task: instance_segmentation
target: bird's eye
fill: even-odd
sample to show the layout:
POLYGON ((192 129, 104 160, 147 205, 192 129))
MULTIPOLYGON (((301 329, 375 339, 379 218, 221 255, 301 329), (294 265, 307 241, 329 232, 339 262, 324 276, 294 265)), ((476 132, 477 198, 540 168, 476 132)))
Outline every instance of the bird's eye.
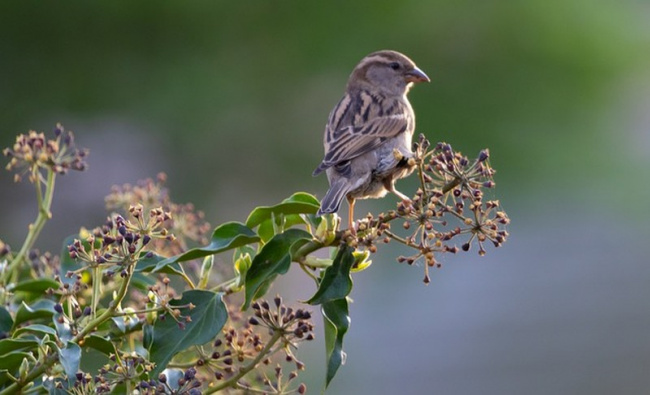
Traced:
POLYGON ((394 70, 398 70, 400 68, 400 64, 397 62, 393 62, 389 64, 389 67, 394 70))

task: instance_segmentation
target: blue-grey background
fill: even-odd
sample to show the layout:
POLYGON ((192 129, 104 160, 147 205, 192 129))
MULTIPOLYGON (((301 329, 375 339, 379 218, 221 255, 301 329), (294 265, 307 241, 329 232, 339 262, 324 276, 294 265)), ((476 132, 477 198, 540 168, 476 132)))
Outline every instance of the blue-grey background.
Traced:
MULTIPOLYGON (((351 328, 345 342, 348 360, 331 386, 332 394, 643 394, 650 389, 650 264, 649 260, 650 70, 650 3, 640 0, 606 1, 560 0, 514 2, 465 0, 337 1, 323 2, 279 1, 253 2, 163 1, 61 2, 9 1, 0 3, 0 147, 11 146, 15 135, 31 129, 49 131, 57 121, 76 132, 79 145, 91 148, 89 171, 58 178, 53 220, 46 226, 39 248, 57 251, 64 236, 104 220, 103 201, 111 186, 167 172, 174 201, 195 203, 213 224, 243 219, 254 206, 272 204, 299 190, 323 196, 327 180, 310 176, 322 156, 321 135, 329 111, 340 97, 350 70, 367 53, 388 47, 408 54, 432 79, 432 83, 415 87, 410 96, 418 118, 418 130, 434 141, 444 140, 470 156, 489 146, 497 173, 496 193, 512 218, 510 241, 482 258, 470 253, 445 257, 443 268, 434 272, 432 285, 423 286, 421 268, 398 265, 393 259, 401 251, 382 248, 370 269, 355 276, 351 328)), ((0 172, 0 238, 15 246, 21 242, 25 226, 36 214, 29 184, 13 185, 11 173, 0 172)), ((324 375, 323 344, 318 342, 300 349, 309 370, 302 376, 316 394, 324 375)), ((294 271, 275 288, 288 298, 306 299, 314 287, 305 277, 294 271)), ((359 204, 358 212, 387 210, 395 201, 391 198, 359 204)), ((410 193, 416 186, 408 179, 399 186, 410 193)))

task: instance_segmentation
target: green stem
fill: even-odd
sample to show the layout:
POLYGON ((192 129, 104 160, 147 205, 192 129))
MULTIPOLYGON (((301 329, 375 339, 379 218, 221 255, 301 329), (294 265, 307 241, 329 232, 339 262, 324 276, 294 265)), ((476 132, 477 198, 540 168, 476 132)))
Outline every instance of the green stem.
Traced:
POLYGON ((418 165, 418 174, 421 186, 422 192, 425 196, 428 195, 428 191, 426 187, 426 183, 424 177, 424 160, 422 159, 418 165))
POLYGON ((48 169, 48 174, 45 186, 45 193, 43 197, 41 187, 41 181, 37 169, 35 179, 39 209, 37 217, 34 223, 30 224, 28 233, 24 242, 21 248, 8 266, 2 278, 2 284, 5 285, 9 282, 14 281, 17 277, 17 269, 21 264, 27 260, 27 255, 32 248, 47 220, 51 218, 51 207, 53 196, 56 174, 53 170, 48 169))
POLYGON ((199 360, 199 359, 188 362, 182 363, 177 363, 171 362, 167 364, 167 368, 171 368, 186 369, 195 366, 199 360))
POLYGON ((231 279, 226 281, 211 288, 210 287, 210 291, 215 292, 226 292, 226 293, 236 286, 238 278, 233 278, 231 279))
POLYGON ((92 317, 96 319, 96 315, 97 308, 101 294, 101 269, 98 265, 93 268, 93 279, 92 277, 93 284, 91 304, 92 312, 92 317))
POLYGON ((134 264, 129 264, 127 268, 127 273, 113 301, 110 303, 108 308, 98 317, 90 321, 72 340, 73 342, 77 343, 101 324, 111 318, 126 295, 134 269, 134 264))
POLYGON ((185 272, 181 265, 181 273, 179 274, 185 281, 191 289, 195 289, 196 287, 193 282, 185 272))
POLYGON ((401 237, 395 234, 388 230, 384 230, 384 234, 385 233, 391 238, 407 246, 412 247, 413 245, 413 243, 411 243, 404 238, 401 237))
POLYGON ((156 307, 158 308, 145 309, 128 312, 123 311, 121 312, 115 312, 112 317, 124 316, 136 314, 142 314, 150 312, 160 312, 164 310, 162 307, 156 307))
POLYGON ((299 263, 300 268, 310 277, 314 280, 317 285, 318 285, 318 278, 313 274, 312 274, 306 266, 305 264, 299 263))
POLYGON ((451 181, 443 186, 442 191, 443 194, 445 194, 449 192, 461 183, 461 179, 457 177, 451 181))
MULTIPOLYGON (((311 253, 328 246, 316 240, 311 240, 303 245, 295 251, 292 256, 293 261, 300 263, 304 263, 304 259, 311 253)), ((336 232, 335 238, 330 245, 337 245, 340 241, 342 236, 342 232, 336 232)))
POLYGON ((282 331, 278 330, 273 333, 273 334, 266 345, 250 363, 240 368, 237 374, 225 381, 213 387, 208 388, 203 394, 210 394, 230 387, 235 388, 237 381, 240 379, 253 369, 264 359, 275 344, 283 335, 282 331))

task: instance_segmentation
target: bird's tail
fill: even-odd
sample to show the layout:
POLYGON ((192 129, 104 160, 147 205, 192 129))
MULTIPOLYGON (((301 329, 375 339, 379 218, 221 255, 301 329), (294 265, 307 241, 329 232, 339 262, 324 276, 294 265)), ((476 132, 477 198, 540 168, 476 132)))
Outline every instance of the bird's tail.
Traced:
POLYGON ((329 189, 324 197, 321 202, 321 206, 317 213, 319 216, 324 214, 333 213, 337 212, 343 199, 349 191, 350 185, 345 178, 336 181, 329 189))

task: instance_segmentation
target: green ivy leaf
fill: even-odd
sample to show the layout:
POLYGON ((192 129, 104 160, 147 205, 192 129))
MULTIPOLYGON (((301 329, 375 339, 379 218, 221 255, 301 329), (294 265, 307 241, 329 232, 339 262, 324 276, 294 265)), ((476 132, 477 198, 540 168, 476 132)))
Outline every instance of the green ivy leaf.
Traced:
POLYGON ((59 323, 59 319, 64 316, 58 313, 54 314, 52 320, 56 329, 57 336, 64 344, 70 341, 74 336, 72 332, 72 328, 67 320, 63 319, 59 323))
POLYGON ((319 201, 312 195, 302 192, 298 192, 274 206, 268 206, 258 207, 253 210, 246 221, 246 226, 253 228, 259 225, 264 221, 269 220, 273 217, 285 216, 292 214, 315 214, 320 206, 319 201))
POLYGON ((153 343, 154 333, 154 326, 145 323, 143 326, 143 347, 147 349, 148 350, 150 349, 153 343))
POLYGON ((37 279, 24 281, 16 285, 13 290, 15 292, 23 292, 41 295, 50 288, 56 290, 60 287, 60 283, 53 279, 47 278, 41 278, 37 279))
POLYGON ((245 282, 245 301, 242 307, 242 311, 248 309, 252 300, 263 295, 278 274, 285 274, 288 270, 292 261, 290 251, 291 246, 295 243, 303 239, 311 239, 311 235, 307 232, 299 229, 289 229, 283 233, 275 235, 270 241, 263 246, 252 262, 251 266, 246 273, 245 282))
POLYGON ((149 349, 149 357, 151 361, 157 363, 151 376, 156 377, 163 370, 174 355, 178 352, 184 350, 193 345, 200 345, 208 342, 218 335, 228 318, 227 310, 222 298, 222 294, 204 290, 191 290, 183 293, 181 300, 174 300, 170 302, 170 306, 184 306, 191 303, 196 307, 191 310, 186 307, 180 309, 183 316, 190 316, 192 322, 184 322, 185 328, 180 330, 178 324, 172 317, 167 316, 165 320, 158 319, 155 323, 149 349))
POLYGON ((158 262, 153 271, 157 272, 161 270, 166 266, 179 262, 191 260, 219 253, 227 250, 236 248, 241 246, 258 242, 260 239, 258 235, 248 227, 238 222, 228 222, 216 228, 213 233, 210 244, 205 247, 195 248, 177 256, 168 258, 158 262))
POLYGON ((122 335, 138 330, 142 327, 142 322, 138 319, 136 314, 129 317, 125 316, 112 317, 110 323, 111 321, 111 333, 115 335, 122 335))
POLYGON ((147 273, 141 272, 135 272, 131 279, 131 285, 141 291, 145 294, 148 292, 150 286, 155 285, 156 281, 155 277, 147 273))
POLYGON ((353 282, 350 276, 350 271, 356 259, 353 255, 354 249, 346 245, 340 247, 332 265, 325 270, 317 291, 307 302, 312 305, 316 305, 323 304, 329 301, 344 298, 352 291, 353 282))
POLYGON ((83 346, 94 349, 108 356, 108 355, 112 354, 116 354, 116 350, 114 344, 109 340, 103 337, 93 334, 88 336, 84 339, 83 346))
POLYGON ((233 256, 233 262, 247 254, 249 255, 251 259, 253 259, 257 253, 257 249, 249 245, 244 245, 246 246, 239 247, 234 251, 233 256))
POLYGON ((275 276, 274 276, 267 281, 263 282, 259 288, 256 291, 251 300, 255 300, 263 296, 267 293, 271 286, 275 278, 275 276))
POLYGON ((4 354, 0 355, 0 361, 2 361, 0 372, 7 372, 11 374, 15 377, 24 359, 30 359, 32 354, 27 352, 19 351, 14 351, 4 354))
POLYGON ((12 318, 10 313, 3 307, 0 306, 0 335, 6 334, 10 331, 14 324, 14 322, 12 318))
POLYGON ((52 335, 53 337, 57 337, 56 330, 53 328, 45 325, 39 324, 33 324, 28 326, 17 329, 13 334, 13 338, 18 338, 22 333, 29 332, 44 334, 52 335))
POLYGON ((63 367, 66 374, 69 382, 75 378, 75 374, 79 371, 79 366, 81 355, 81 348, 76 344, 72 342, 68 342, 65 348, 61 349, 58 349, 59 361, 63 367))
POLYGON ((14 328, 24 322, 31 320, 42 318, 49 318, 55 313, 54 308, 55 302, 47 299, 43 299, 29 305, 23 302, 16 313, 14 321, 14 328))
POLYGON ((2 355, 10 352, 19 350, 22 351, 26 350, 30 350, 37 347, 39 343, 37 341, 29 339, 2 339, 0 342, 0 355, 2 355))
MULTIPOLYGON (((149 273, 156 270, 157 266, 161 261, 166 260, 166 258, 156 254, 152 253, 150 257, 146 257, 139 259, 136 264, 135 271, 137 273, 143 272, 144 273, 149 273)), ((174 262, 166 265, 157 271, 161 273, 178 275, 182 274, 182 270, 179 263, 174 262)))
POLYGON ((353 284, 350 274, 351 269, 357 260, 354 254, 355 250, 347 245, 340 247, 331 267, 327 268, 320 282, 318 291, 307 303, 314 304, 321 304, 321 310, 324 320, 325 341, 326 346, 327 367, 325 389, 329 385, 341 365, 345 363, 346 354, 343 350, 343 339, 349 328, 350 321, 347 296, 351 291, 353 284))
POLYGON ((327 365, 325 389, 327 388, 340 366, 345 363, 346 354, 343 350, 343 338, 349 328, 350 322, 347 299, 343 298, 329 301, 321 305, 321 311, 324 318, 324 325, 327 365))
POLYGON ((297 214, 291 214, 287 215, 282 215, 274 216, 271 218, 262 222, 258 227, 257 232, 264 243, 270 239, 276 234, 276 228, 280 230, 277 233, 281 233, 283 230, 288 229, 295 225, 304 224, 305 222, 301 216, 297 214))
POLYGON ((10 374, 7 370, 3 368, 4 369, 0 369, 0 388, 3 388, 13 380, 10 375, 10 374))

